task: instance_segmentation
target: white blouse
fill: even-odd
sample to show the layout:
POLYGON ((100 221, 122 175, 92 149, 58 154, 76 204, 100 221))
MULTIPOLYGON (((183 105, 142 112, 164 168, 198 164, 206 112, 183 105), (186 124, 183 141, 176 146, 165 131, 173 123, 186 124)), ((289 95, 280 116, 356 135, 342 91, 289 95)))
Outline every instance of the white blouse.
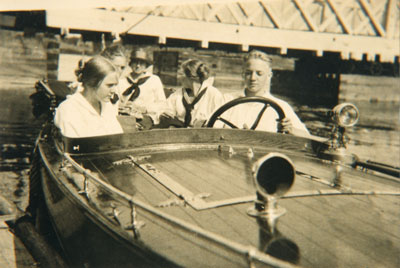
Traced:
POLYGON ((115 115, 115 109, 111 103, 112 102, 101 102, 101 113, 100 115, 79 91, 73 94, 66 97, 68 98, 60 104, 56 110, 54 121, 55 125, 60 129, 62 134, 67 137, 86 137, 107 135, 123 133, 122 128, 115 115))

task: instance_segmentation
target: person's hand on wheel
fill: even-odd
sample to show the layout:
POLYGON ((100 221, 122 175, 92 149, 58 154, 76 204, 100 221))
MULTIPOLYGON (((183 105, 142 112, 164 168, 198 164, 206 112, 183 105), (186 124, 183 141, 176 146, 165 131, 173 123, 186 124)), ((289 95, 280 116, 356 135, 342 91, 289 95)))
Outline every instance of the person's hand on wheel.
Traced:
POLYGON ((290 119, 285 117, 281 120, 277 120, 278 124, 277 125, 277 131, 281 133, 292 133, 293 129, 292 123, 290 119))

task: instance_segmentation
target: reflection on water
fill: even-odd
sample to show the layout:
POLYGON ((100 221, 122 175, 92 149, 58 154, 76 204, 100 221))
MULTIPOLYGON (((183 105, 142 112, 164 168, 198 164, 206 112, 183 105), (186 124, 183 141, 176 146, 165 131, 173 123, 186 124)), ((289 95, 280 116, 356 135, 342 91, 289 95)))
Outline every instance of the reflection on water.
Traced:
POLYGON ((30 157, 33 150, 35 140, 41 126, 35 125, 34 126, 26 124, 21 125, 17 124, 8 124, 0 121, 0 138, 1 142, 0 153, 0 171, 16 171, 25 169, 30 167, 30 157))
POLYGON ((1 143, 0 152, 0 171, 16 171, 28 168, 30 163, 29 159, 34 146, 35 139, 40 130, 41 122, 33 117, 31 110, 31 105, 29 95, 34 92, 33 83, 31 87, 0 89, 0 139, 1 143))

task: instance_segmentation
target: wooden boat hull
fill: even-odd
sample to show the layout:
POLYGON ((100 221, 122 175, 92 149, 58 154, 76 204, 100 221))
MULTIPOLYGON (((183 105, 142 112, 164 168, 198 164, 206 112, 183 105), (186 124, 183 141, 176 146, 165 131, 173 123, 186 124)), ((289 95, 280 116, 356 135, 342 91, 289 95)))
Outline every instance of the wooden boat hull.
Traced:
POLYGON ((92 139, 53 139, 51 135, 37 145, 42 163, 41 168, 42 189, 49 213, 67 257, 73 266, 106 267, 167 267, 172 266, 195 267, 271 267, 289 267, 296 265, 315 267, 346 267, 372 264, 396 267, 400 261, 398 256, 400 232, 397 227, 399 213, 395 206, 399 203, 396 187, 399 183, 385 177, 362 172, 327 160, 319 159, 316 150, 324 145, 316 141, 285 135, 241 130, 193 129, 144 131, 122 136, 117 135, 92 139), (252 178, 254 163, 269 152, 284 153, 292 160, 296 169, 296 180, 292 190, 278 203, 288 211, 279 219, 279 223, 274 229, 262 218, 252 217, 247 211, 255 206, 256 189, 252 178), (350 192, 348 186, 354 187, 350 192))
POLYGON ((63 248, 66 256, 72 267, 78 267, 87 265, 90 267, 172 267, 176 266, 139 245, 123 242, 111 229, 88 211, 70 195, 62 189, 46 170, 43 170, 43 178, 42 183, 47 207, 59 238, 62 245, 68 245, 63 248))

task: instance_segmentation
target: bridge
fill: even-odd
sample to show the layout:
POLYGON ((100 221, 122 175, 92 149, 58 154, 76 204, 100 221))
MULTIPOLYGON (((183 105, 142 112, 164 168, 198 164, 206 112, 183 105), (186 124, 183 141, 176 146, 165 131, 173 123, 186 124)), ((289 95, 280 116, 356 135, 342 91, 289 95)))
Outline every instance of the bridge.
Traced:
POLYGON ((242 52, 254 48, 266 48, 278 55, 288 55, 294 51, 310 53, 316 57, 321 57, 330 53, 336 53, 344 60, 398 63, 400 51, 399 38, 400 33, 399 0, 269 0, 259 1, 249 0, 247 1, 235 1, 181 2, 184 4, 168 4, 167 0, 157 5, 148 5, 142 4, 131 7, 72 9, 60 9, 46 10, 46 23, 48 27, 61 29, 62 34, 67 35, 76 31, 90 31, 106 33, 117 39, 127 35, 152 37, 159 45, 167 45, 179 41, 189 41, 199 48, 209 48, 216 44, 221 44, 237 46, 242 52))

